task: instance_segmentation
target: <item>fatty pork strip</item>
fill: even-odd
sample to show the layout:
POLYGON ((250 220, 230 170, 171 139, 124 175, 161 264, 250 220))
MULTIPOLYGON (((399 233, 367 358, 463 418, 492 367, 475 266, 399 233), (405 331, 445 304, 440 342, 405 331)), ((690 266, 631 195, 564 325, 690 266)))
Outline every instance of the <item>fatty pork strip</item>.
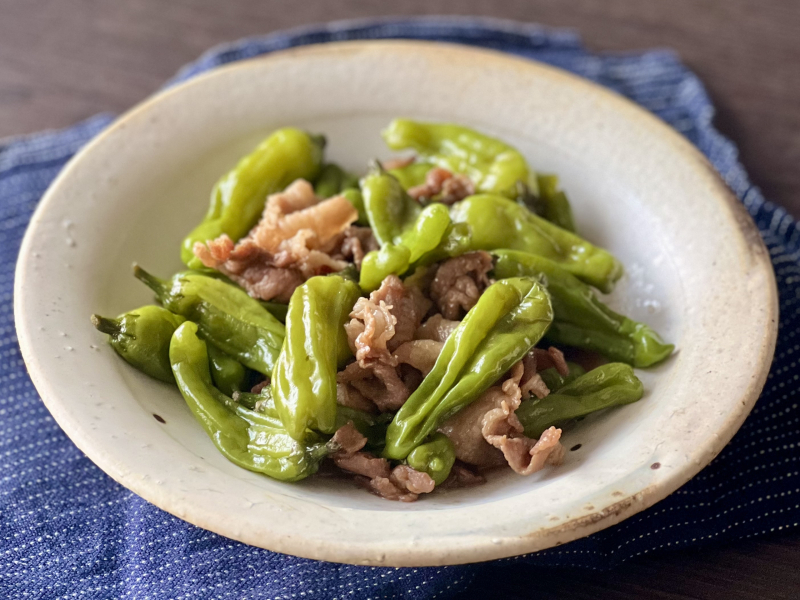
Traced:
POLYGON ((425 183, 408 189, 408 194, 417 201, 426 200, 430 201, 436 197, 436 201, 449 205, 453 204, 475 193, 475 187, 472 181, 466 176, 462 174, 455 174, 446 169, 439 167, 433 167, 426 175, 425 183))
POLYGON ((536 440, 526 437, 523 432, 524 428, 515 415, 523 395, 531 392, 538 397, 545 397, 550 392, 536 371, 536 356, 543 353, 550 357, 561 353, 553 348, 554 352, 533 351, 513 367, 508 378, 500 384, 490 387, 478 399, 445 422, 440 429, 454 443, 457 458, 466 463, 482 468, 490 468, 507 463, 517 474, 528 475, 540 470, 547 464, 559 464, 563 458, 564 451, 560 443, 561 430, 554 427, 549 428, 536 440))
POLYGON ((341 250, 345 250, 360 262, 364 252, 363 246, 374 246, 365 232, 351 228, 351 224, 358 219, 357 210, 341 195, 322 201, 317 198, 310 183, 299 178, 282 192, 269 196, 261 220, 246 237, 235 244, 226 234, 204 243, 197 242, 192 250, 205 266, 218 270, 246 289, 251 296, 264 300, 288 301, 295 288, 314 275, 340 271, 349 264, 341 250))
POLYGON ((361 451, 367 440, 355 428, 351 422, 336 431, 331 442, 340 449, 332 455, 333 462, 341 469, 354 474, 358 483, 373 493, 386 499, 407 502, 416 501, 419 494, 432 492, 436 482, 426 473, 417 471, 405 465, 400 465, 392 469, 386 459, 378 458, 367 452, 361 451))
POLYGON ((458 319, 471 309, 477 302, 482 293, 492 283, 487 274, 493 267, 491 255, 483 251, 476 251, 446 260, 439 265, 430 286, 430 296, 445 319, 452 320, 458 319))
POLYGON ((379 289, 371 293, 369 298, 359 298, 350 315, 351 319, 345 326, 349 344, 357 360, 337 375, 338 382, 347 386, 341 396, 350 403, 350 390, 354 389, 362 396, 370 401, 382 412, 398 410, 412 392, 398 373, 397 367, 403 362, 413 361, 424 368, 430 361, 429 355, 437 348, 419 346, 407 347, 398 355, 394 352, 413 340, 415 333, 431 304, 417 288, 406 287, 396 275, 385 278, 379 289))

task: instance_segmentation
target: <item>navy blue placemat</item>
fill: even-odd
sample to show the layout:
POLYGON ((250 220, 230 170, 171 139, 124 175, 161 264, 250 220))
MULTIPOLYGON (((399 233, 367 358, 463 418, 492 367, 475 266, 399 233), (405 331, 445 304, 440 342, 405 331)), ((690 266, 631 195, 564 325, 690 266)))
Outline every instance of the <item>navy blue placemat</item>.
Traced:
MULTIPOLYGON (((383 598, 444 599, 466 589, 478 569, 493 569, 493 565, 408 569, 354 567, 299 559, 247 546, 194 527, 160 510, 113 482, 79 451, 53 421, 26 374, 15 336, 12 309, 13 272, 19 247, 30 216, 45 189, 70 157, 113 119, 103 114, 68 129, 0 141, 0 512, 0 598, 383 598)), ((784 210, 765 201, 738 162, 736 148, 712 127, 714 109, 700 81, 669 50, 615 55, 588 53, 575 34, 501 21, 450 18, 336 23, 241 41, 211 50, 179 73, 171 84, 222 64, 297 45, 349 39, 404 38, 449 41, 500 50, 559 66, 613 89, 658 115, 691 140, 710 160, 751 213, 770 251, 780 290, 781 323, 775 362, 762 397, 736 437, 712 464, 668 499, 612 528, 555 549, 500 562, 524 569, 529 565, 603 569, 646 553, 743 538, 798 526, 800 511, 797 446, 800 442, 800 415, 796 396, 800 332, 796 309, 800 298, 800 250, 797 224, 784 210)))

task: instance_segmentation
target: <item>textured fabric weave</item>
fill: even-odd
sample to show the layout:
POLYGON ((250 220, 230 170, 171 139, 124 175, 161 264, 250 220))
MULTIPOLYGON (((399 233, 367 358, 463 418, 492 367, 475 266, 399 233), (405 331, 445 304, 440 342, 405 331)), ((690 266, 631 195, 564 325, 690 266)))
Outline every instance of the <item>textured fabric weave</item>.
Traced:
POLYGON ((712 127, 713 108, 699 80, 668 51, 605 56, 588 53, 574 34, 505 22, 461 19, 427 19, 419 20, 332 24, 242 41, 214 49, 181 71, 171 84, 228 62, 303 44, 352 39, 401 38, 442 40, 501 50, 561 67, 618 91, 665 120, 692 141, 708 157, 754 218, 771 254, 780 290, 781 321, 776 358, 762 398, 733 441, 710 466, 668 499, 616 526, 576 542, 532 555, 477 566, 419 569, 366 568, 309 561, 249 547, 197 528, 168 515, 115 483, 84 457, 52 420, 26 374, 15 336, 12 309, 13 274, 17 253, 30 216, 45 189, 71 156, 113 119, 104 114, 65 130, 0 141, 0 513, 0 598, 406 598, 411 599, 448 598, 467 588, 475 573, 515 561, 522 570, 530 564, 605 569, 632 557, 664 549, 699 545, 717 540, 732 540, 797 526, 800 506, 797 446, 800 442, 800 414, 797 391, 800 326, 797 307, 800 297, 800 238, 796 222, 783 210, 765 201, 738 162, 736 148, 712 127))

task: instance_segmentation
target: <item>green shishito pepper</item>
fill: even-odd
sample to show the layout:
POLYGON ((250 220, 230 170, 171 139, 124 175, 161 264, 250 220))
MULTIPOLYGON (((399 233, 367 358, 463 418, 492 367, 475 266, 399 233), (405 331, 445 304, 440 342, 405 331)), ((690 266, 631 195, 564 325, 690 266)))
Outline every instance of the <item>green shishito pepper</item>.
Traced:
POLYGON ((109 342, 113 349, 127 362, 147 375, 168 383, 174 382, 169 360, 169 343, 175 329, 185 321, 183 317, 175 314, 162 307, 148 305, 125 313, 114 319, 93 315, 90 322, 100 331, 110 336, 109 342))
MULTIPOLYGON (((585 369, 576 363, 571 362, 567 362, 569 372, 567 376, 563 376, 554 368, 545 369, 538 373, 551 393, 555 392, 567 385, 586 373, 585 369)), ((552 301, 552 293, 551 298, 552 301)))
MULTIPOLYGON (((367 445, 373 448, 384 446, 386 429, 391 416, 387 414, 374 415, 351 407, 337 406, 335 430, 351 422, 358 431, 367 438, 367 445)), ((243 392, 234 394, 234 400, 246 407, 279 419, 277 410, 270 386, 265 386, 259 394, 243 392)))
POLYGON ((209 364, 213 382, 216 387, 225 394, 229 396, 243 389, 247 374, 245 367, 238 361, 221 350, 212 344, 208 344, 209 364))
POLYGON ((429 440, 412 450, 407 458, 408 465, 418 471, 427 473, 434 481, 437 486, 443 483, 449 475, 456 458, 455 447, 448 437, 440 433, 435 433, 429 440))
POLYGON ((553 315, 549 297, 544 287, 532 278, 508 278, 490 285, 446 341, 432 370, 396 414, 388 429, 384 454, 389 459, 403 460, 448 418, 475 400, 538 342, 551 322, 553 315))
POLYGON ((361 184, 365 212, 374 236, 381 246, 380 250, 368 253, 362 264, 360 282, 361 288, 368 292, 376 289, 385 277, 391 273, 402 274, 415 262, 438 246, 450 224, 449 210, 445 205, 437 203, 431 204, 423 208, 408 195, 394 176, 382 171, 375 171, 363 178, 361 184))
POLYGON ((226 233, 234 242, 244 236, 257 222, 264 208, 267 196, 282 190, 299 177, 312 181, 319 173, 325 141, 322 136, 313 136, 294 128, 283 128, 274 132, 230 171, 220 179, 212 190, 210 205, 205 218, 183 241, 181 255, 183 262, 191 268, 199 267, 202 263, 194 256, 193 247, 196 242, 205 242, 226 233))
POLYGON ((537 175, 537 179, 539 191, 538 197, 540 201, 541 209, 540 216, 563 229, 574 232, 575 230, 574 218, 570 204, 565 193, 559 188, 558 177, 554 175, 537 175))
POLYGON ((553 344, 572 346, 599 352, 612 360, 624 362, 637 367, 649 367, 667 358, 674 349, 673 345, 665 343, 656 332, 646 325, 617 314, 600 301, 589 287, 555 263, 539 256, 527 253, 507 250, 498 250, 493 252, 496 258, 494 276, 498 278, 528 276, 541 280, 551 295, 555 319, 546 334, 546 339, 553 344))
POLYGON ((414 175, 403 179, 416 184, 422 181, 413 181, 425 175, 419 164, 435 165, 456 173, 462 173, 470 178, 479 192, 499 194, 512 198, 516 197, 516 185, 518 181, 526 182, 536 193, 536 176, 529 168, 523 156, 515 149, 501 141, 468 128, 454 124, 426 123, 403 119, 394 119, 382 134, 387 145, 394 150, 413 149, 418 155, 418 162, 401 169, 414 175))
POLYGON ((506 249, 522 251, 548 258, 576 277, 606 293, 611 291, 615 282, 620 278, 623 272, 622 265, 607 251, 595 246, 571 232, 560 228, 537 216, 515 202, 496 195, 475 195, 457 203, 451 208, 450 215, 454 224, 465 224, 469 227, 470 235, 459 240, 461 247, 470 250, 490 250, 506 249))
POLYGON ((346 171, 339 166, 333 163, 329 163, 322 166, 319 175, 314 184, 314 191, 316 196, 323 199, 327 199, 343 192, 344 190, 358 187, 358 177, 346 171))
POLYGON ((523 401, 515 413, 523 426, 525 435, 532 438, 537 438, 549 427, 562 425, 566 422, 610 407, 628 404, 638 401, 643 395, 643 385, 633 372, 631 366, 621 363, 608 363, 584 374, 569 384, 541 399, 533 398, 523 401))
POLYGON ((293 292, 289 304, 286 320, 286 336, 271 377, 271 386, 277 412, 286 430, 296 439, 301 440, 309 428, 330 434, 336 430, 337 403, 336 374, 338 365, 351 356, 344 325, 353 306, 361 294, 356 282, 337 276, 318 276, 311 278, 293 292))
POLYGON ((318 436, 308 431, 304 441, 296 441, 285 430, 278 418, 253 411, 235 402, 214 387, 211 378, 206 343, 197 336, 198 325, 187 321, 175 331, 170 344, 169 353, 173 373, 179 389, 191 411, 222 454, 235 464, 249 470, 262 473, 283 481, 298 481, 316 472, 320 461, 328 454, 329 450, 318 436))
POLYGON ((152 289, 160 303, 171 311, 197 323, 201 336, 244 365, 267 376, 271 375, 284 338, 285 327, 257 301, 249 296, 244 290, 221 280, 193 273, 177 273, 169 281, 160 279, 135 266, 134 275, 152 289))

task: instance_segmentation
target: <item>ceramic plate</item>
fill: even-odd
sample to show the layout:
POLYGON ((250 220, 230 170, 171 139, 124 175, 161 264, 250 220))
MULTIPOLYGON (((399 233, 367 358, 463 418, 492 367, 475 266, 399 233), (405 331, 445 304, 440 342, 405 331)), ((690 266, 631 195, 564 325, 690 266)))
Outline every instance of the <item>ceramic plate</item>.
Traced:
POLYGON ((77 446, 109 475, 150 502, 191 523, 245 543, 310 558, 374 565, 438 565, 487 560, 530 552, 572 540, 614 524, 666 497, 705 466, 727 443, 751 409, 765 381, 775 344, 777 305, 774 278, 766 250, 750 218, 704 158, 680 134, 621 97, 560 70, 493 52, 432 43, 385 41, 310 46, 228 66, 161 93, 122 117, 74 158, 41 201, 24 241, 16 273, 15 308, 19 340, 31 377, 51 413, 77 446), (298 484, 286 484, 243 470, 224 460, 195 421, 175 388, 146 378, 119 359, 89 323, 90 313, 115 314, 152 301, 150 292, 130 275, 133 261, 164 277, 179 269, 179 241, 204 214, 213 182, 270 131, 288 124, 328 135, 328 157, 358 172, 371 158, 388 156, 378 132, 395 116, 460 122, 518 146, 536 170, 558 173, 573 203, 580 233, 618 255, 628 272, 609 301, 617 309, 652 325, 680 350, 660 368, 639 372, 647 391, 641 402, 584 420, 565 434, 566 464, 528 477, 495 472, 484 487, 440 492, 412 504, 383 501, 346 482, 312 478, 298 484))

